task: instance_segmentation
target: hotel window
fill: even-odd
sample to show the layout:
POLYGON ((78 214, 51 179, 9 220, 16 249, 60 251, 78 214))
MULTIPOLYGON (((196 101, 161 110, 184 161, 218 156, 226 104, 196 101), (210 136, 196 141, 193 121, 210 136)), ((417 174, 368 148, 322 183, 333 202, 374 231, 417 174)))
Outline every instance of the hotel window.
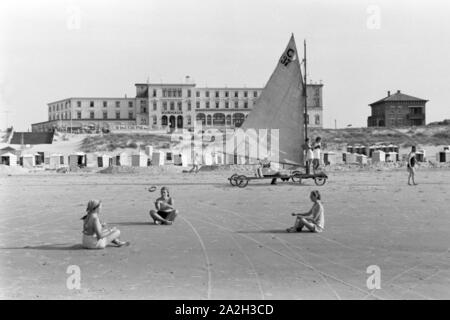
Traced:
POLYGON ((178 102, 178 110, 181 111, 182 111, 182 103, 180 102, 178 102))
POLYGON ((103 119, 107 119, 107 112, 103 112, 103 119))
POLYGON ((107 101, 103 101, 103 107, 107 107, 107 101))
POLYGON ((187 116, 187 125, 191 125, 191 116, 187 116))
POLYGON ((81 101, 77 101, 77 107, 81 107, 81 101))
POLYGON ((153 97, 157 97, 157 90, 155 89, 153 89, 153 97))
POLYGON ((216 108, 219 108, 219 102, 216 102, 215 105, 216 108))
POLYGON ((172 97, 172 90, 168 90, 168 97, 172 97))
POLYGON ((178 97, 182 97, 182 90, 180 89, 178 89, 178 97))
POLYGON ((248 92, 246 91, 244 91, 244 97, 247 98, 248 96, 248 92))
POLYGON ((235 108, 238 109, 239 105, 237 101, 234 103, 235 108))
POLYGON ((206 102, 206 108, 210 108, 210 102, 206 102))
POLYGON ((59 111, 59 105, 56 105, 56 110, 59 111))
POLYGON ((188 90, 187 93, 187 95, 190 99, 191 95, 191 90, 188 90))
POLYGON ((163 111, 167 111, 167 102, 163 102, 163 111))
POLYGON ((225 108, 227 108, 228 110, 229 106, 229 102, 227 102, 229 101, 225 102, 225 108))
POLYGON ((153 104, 153 111, 157 111, 157 104, 155 101, 153 104))
POLYGON ((257 91, 254 91, 253 94, 253 95, 255 99, 258 95, 257 91))
POLYGON ((94 101, 90 101, 90 107, 94 107, 94 101))
POLYGON ((205 93, 205 97, 209 97, 209 91, 206 91, 205 93))
POLYGON ((197 109, 200 108, 200 102, 196 102, 196 107, 197 109))
POLYGON ((120 112, 116 112, 116 119, 120 119, 120 112))
POLYGON ((165 89, 163 89, 163 97, 167 97, 167 90, 165 89))
POLYGON ((175 105, 174 107, 174 102, 170 102, 170 110, 173 111, 174 111, 175 105))
POLYGON ((191 111, 191 102, 188 102, 187 106, 187 110, 190 111, 191 111))
POLYGON ((216 91, 215 93, 215 97, 218 98, 219 96, 219 91, 216 91))
POLYGON ((155 116, 153 116, 153 125, 157 125, 157 117, 155 116))
POLYGON ((116 101, 115 103, 116 107, 120 107, 120 101, 116 101))
POLYGON ((244 108, 248 108, 248 102, 244 102, 244 108))
POLYGON ((229 98, 227 97, 229 97, 229 92, 227 91, 225 91, 225 97, 229 98))
POLYGON ((235 91, 234 97, 235 96, 237 99, 238 95, 238 91, 235 91))
POLYGON ((90 119, 94 119, 94 112, 90 112, 90 119))
POLYGON ((81 112, 77 112, 77 119, 81 119, 81 114, 82 116, 81 112))
POLYGON ((200 97, 200 92, 198 90, 196 93, 196 97, 200 97))
POLYGON ((133 112, 129 112, 128 114, 128 118, 131 119, 133 119, 133 112))
POLYGON ((131 101, 129 101, 128 104, 131 109, 133 106, 133 102, 131 101))

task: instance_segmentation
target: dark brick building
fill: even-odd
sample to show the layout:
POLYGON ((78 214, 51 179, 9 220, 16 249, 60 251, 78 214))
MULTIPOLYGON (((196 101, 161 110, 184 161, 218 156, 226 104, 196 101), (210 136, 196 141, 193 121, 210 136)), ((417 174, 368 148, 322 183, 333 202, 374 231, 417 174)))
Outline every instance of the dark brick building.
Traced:
POLYGON ((390 91, 388 91, 388 96, 369 105, 371 108, 371 116, 368 117, 368 127, 380 127, 411 126, 420 126, 426 124, 426 109, 425 105, 428 100, 426 100, 401 93, 399 89, 396 93, 391 95, 390 91))

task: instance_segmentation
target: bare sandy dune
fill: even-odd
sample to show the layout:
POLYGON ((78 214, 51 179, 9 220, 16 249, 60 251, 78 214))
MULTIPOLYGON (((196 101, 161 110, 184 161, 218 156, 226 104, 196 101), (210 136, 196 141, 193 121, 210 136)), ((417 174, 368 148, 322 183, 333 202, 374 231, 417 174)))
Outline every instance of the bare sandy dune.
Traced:
POLYGON ((110 175, 105 174, 4 176, 0 181, 0 297, 6 299, 97 299, 102 298, 125 299, 440 299, 450 299, 450 263, 449 259, 450 227, 450 170, 418 170, 416 187, 406 186, 406 170, 372 172, 333 172, 327 185, 317 188, 310 180, 301 185, 288 183, 272 186, 259 182, 252 182, 244 189, 230 187, 226 179, 231 173, 216 173, 149 175, 130 174, 110 175), (81 216, 90 197, 103 200, 103 219, 121 230, 124 239, 132 242, 131 247, 93 251, 80 249, 81 231, 81 216), (309 192, 318 188, 322 193, 325 210, 325 230, 322 234, 303 233, 289 234, 283 231, 294 222, 290 212, 310 209, 309 192), (182 214, 173 226, 157 226, 150 223, 148 213, 158 193, 149 193, 146 189, 149 185, 168 186, 182 214), (375 264, 381 269, 381 289, 368 290, 366 268, 375 264), (78 265, 81 271, 81 289, 69 290, 66 285, 69 265, 78 265))

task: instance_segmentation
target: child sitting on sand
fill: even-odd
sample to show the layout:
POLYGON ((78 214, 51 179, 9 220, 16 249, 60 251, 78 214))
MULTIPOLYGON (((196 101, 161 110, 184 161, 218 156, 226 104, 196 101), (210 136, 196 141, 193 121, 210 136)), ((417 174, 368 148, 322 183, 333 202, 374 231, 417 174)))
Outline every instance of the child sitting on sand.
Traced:
POLYGON ((155 206, 158 211, 150 210, 150 215, 153 219, 155 224, 161 224, 168 225, 172 224, 178 214, 178 210, 174 209, 174 203, 173 198, 170 197, 168 187, 161 187, 161 197, 155 201, 155 206))
POLYGON ((129 242, 123 242, 119 240, 120 232, 118 229, 114 228, 110 229, 106 228, 106 224, 102 224, 99 219, 98 215, 100 212, 102 206, 101 201, 97 200, 90 200, 86 210, 87 214, 81 218, 83 221, 83 228, 82 247, 89 249, 104 249, 108 244, 112 243, 117 246, 120 247, 125 245, 129 245, 129 242))
POLYGON ((293 227, 287 229, 287 232, 301 232, 303 227, 306 227, 309 231, 314 232, 322 232, 324 228, 324 210, 321 201, 321 197, 319 191, 316 190, 311 192, 310 197, 311 200, 314 204, 310 211, 306 213, 292 213, 292 216, 298 216, 293 227))

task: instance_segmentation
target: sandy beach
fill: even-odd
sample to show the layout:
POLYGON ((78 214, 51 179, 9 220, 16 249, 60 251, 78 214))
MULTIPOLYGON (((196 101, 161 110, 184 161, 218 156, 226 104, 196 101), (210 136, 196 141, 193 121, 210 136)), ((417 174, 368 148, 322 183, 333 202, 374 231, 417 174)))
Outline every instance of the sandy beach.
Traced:
POLYGON ((351 299, 450 299, 450 293, 450 219, 449 215, 450 191, 450 169, 422 169, 417 172, 418 186, 411 187, 406 184, 407 172, 403 169, 371 172, 361 171, 332 172, 326 185, 319 187, 307 180, 301 185, 290 182, 272 186, 266 181, 253 181, 244 189, 231 187, 226 179, 232 172, 201 172, 196 175, 174 173, 158 174, 103 174, 93 173, 5 175, 0 178, 1 209, 0 218, 0 298, 5 299, 351 299), (80 218, 84 213, 87 201, 92 198, 102 199, 103 205, 102 220, 122 231, 122 239, 131 241, 131 246, 122 248, 109 247, 105 250, 85 250, 80 248, 82 224, 80 218), (295 220, 289 213, 307 211, 311 206, 308 196, 313 189, 321 190, 325 212, 325 231, 319 235, 306 232, 289 234, 284 231, 295 220), (150 221, 148 212, 163 185, 168 186, 181 213, 173 226, 159 226, 150 221), (67 268, 72 265, 79 266, 81 273, 81 289, 68 289, 66 282, 68 277, 67 268), (381 289, 369 289, 366 284, 369 275, 366 271, 370 265, 379 266, 381 273, 381 289), (146 189, 153 184, 159 188, 151 194, 146 189))

